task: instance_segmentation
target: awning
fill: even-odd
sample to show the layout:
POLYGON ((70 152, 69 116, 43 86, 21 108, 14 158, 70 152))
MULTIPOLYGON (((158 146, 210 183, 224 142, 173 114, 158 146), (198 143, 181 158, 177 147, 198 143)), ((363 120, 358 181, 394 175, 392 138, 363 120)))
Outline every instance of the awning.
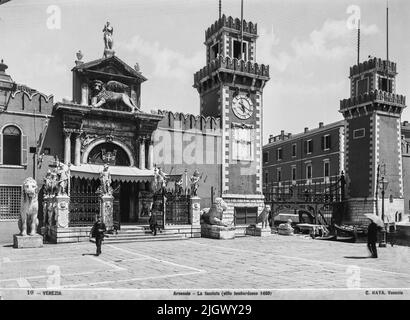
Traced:
MULTIPOLYGON (((111 175, 111 179, 123 182, 148 182, 154 180, 154 170, 140 169, 135 167, 117 166, 110 166, 109 171, 111 175)), ((70 167, 71 176, 74 177, 92 179, 99 179, 99 175, 103 170, 103 165, 89 164, 82 164, 78 166, 72 165, 70 167)))

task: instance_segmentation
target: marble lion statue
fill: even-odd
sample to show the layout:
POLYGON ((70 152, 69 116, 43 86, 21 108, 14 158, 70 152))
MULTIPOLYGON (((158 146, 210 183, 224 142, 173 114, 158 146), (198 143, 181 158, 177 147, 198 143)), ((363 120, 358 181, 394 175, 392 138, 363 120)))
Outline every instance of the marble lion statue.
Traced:
POLYGON ((264 228, 268 227, 269 223, 268 224, 269 216, 269 215, 271 211, 271 206, 267 204, 266 204, 260 215, 257 218, 257 223, 262 223, 262 228, 264 228))
POLYGON ((128 86, 116 81, 108 81, 106 85, 101 81, 97 80, 93 82, 93 90, 96 94, 97 102, 93 104, 93 107, 98 108, 105 104, 107 102, 121 102, 129 108, 131 112, 137 112, 138 108, 135 104, 133 100, 125 93, 127 90, 128 86))
POLYGON ((204 223, 212 225, 216 225, 223 226, 227 227, 227 225, 222 222, 223 214, 224 211, 227 210, 228 206, 227 205, 222 198, 215 198, 215 200, 211 207, 212 208, 206 208, 202 210, 201 219, 204 223))
POLYGON ((29 177, 24 180, 23 185, 23 189, 21 211, 21 215, 18 224, 20 231, 22 236, 26 236, 29 230, 29 235, 35 235, 39 222, 37 217, 38 215, 38 189, 37 182, 33 178, 29 177))

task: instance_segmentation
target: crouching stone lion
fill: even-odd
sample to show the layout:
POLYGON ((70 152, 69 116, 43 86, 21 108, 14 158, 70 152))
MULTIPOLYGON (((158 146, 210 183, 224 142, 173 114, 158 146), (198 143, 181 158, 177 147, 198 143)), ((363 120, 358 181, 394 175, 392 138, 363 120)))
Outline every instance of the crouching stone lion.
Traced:
POLYGON ((215 198, 215 200, 211 208, 206 208, 201 211, 201 221, 204 223, 212 225, 217 225, 227 227, 227 225, 222 222, 223 217, 223 213, 228 207, 227 205, 222 198, 215 198))
POLYGON ((24 180, 23 185, 23 189, 21 211, 21 215, 18 224, 19 229, 22 236, 26 236, 29 231, 29 235, 35 235, 36 233, 39 222, 38 219, 38 189, 37 182, 33 178, 29 177, 24 180))

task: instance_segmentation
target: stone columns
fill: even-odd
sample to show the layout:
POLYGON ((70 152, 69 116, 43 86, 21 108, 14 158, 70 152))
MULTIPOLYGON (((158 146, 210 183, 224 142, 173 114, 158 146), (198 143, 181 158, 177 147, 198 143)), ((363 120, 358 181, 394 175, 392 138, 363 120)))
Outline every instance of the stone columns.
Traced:
POLYGON ((83 83, 81 86, 81 105, 84 106, 88 106, 88 102, 89 88, 87 83, 83 83))
POLYGON ((151 170, 153 169, 154 157, 154 149, 153 142, 151 139, 149 143, 148 154, 148 160, 147 169, 151 170))
POLYGON ((105 225, 107 229, 107 231, 109 231, 113 230, 114 226, 113 217, 113 201, 114 197, 111 195, 102 195, 100 198, 100 214, 102 221, 105 225))
POLYGON ((139 140, 139 167, 140 169, 144 169, 146 168, 145 163, 145 138, 143 137, 142 136, 139 140))
POLYGON ((65 164, 69 164, 71 161, 71 132, 69 132, 65 131, 64 134, 65 139, 64 156, 64 162, 65 164))
POLYGON ((79 133, 76 135, 75 142, 75 152, 74 165, 79 166, 81 163, 81 141, 80 137, 81 133, 79 133))

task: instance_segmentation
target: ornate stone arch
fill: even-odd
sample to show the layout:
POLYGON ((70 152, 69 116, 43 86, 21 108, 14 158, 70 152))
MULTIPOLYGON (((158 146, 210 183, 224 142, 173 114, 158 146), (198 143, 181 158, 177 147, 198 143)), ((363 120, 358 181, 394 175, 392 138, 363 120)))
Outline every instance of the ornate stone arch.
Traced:
MULTIPOLYGON (((97 138, 88 144, 85 149, 82 156, 82 163, 87 163, 88 158, 90 153, 95 147, 99 145, 107 142, 106 138, 97 138)), ((135 166, 135 163, 133 154, 131 150, 126 144, 121 141, 114 139, 113 140, 109 142, 118 146, 122 148, 128 156, 130 164, 131 167, 135 166)))

